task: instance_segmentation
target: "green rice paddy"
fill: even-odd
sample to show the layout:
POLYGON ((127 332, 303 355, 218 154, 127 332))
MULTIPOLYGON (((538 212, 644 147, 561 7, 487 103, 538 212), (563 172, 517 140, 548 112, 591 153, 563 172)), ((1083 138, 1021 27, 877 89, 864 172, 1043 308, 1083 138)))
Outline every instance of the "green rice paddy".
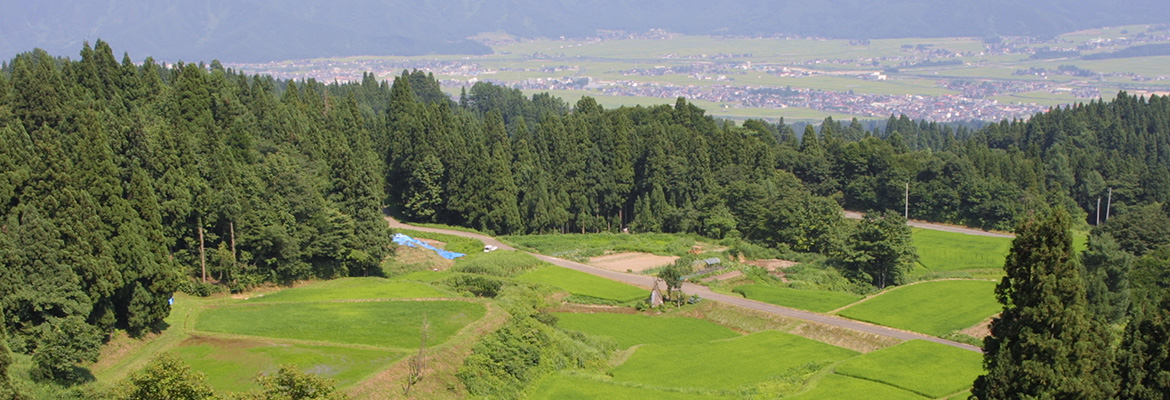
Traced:
POLYGON ((920 283, 890 290, 839 312, 841 316, 873 323, 938 336, 970 327, 1001 311, 1002 307, 994 297, 995 282, 967 280, 947 280, 920 283))

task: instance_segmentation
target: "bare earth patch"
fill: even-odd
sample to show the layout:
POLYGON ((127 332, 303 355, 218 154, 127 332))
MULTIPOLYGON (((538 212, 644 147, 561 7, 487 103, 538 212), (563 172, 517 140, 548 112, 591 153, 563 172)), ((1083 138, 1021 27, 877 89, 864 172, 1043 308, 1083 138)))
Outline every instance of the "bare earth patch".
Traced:
POLYGON ((711 276, 701 279, 701 281, 705 282, 709 282, 717 280, 720 281, 727 281, 744 275, 742 272, 737 270, 717 275, 711 276))
MULTIPOLYGON (((441 271, 447 269, 454 265, 454 260, 449 260, 440 256, 436 252, 423 248, 415 248, 407 246, 397 246, 395 249, 395 260, 404 264, 415 264, 430 265, 431 269, 441 271)), ((445 248, 445 242, 419 238, 423 241, 437 248, 445 248)))
POLYGON ((996 314, 974 326, 961 330, 960 333, 979 339, 983 338, 990 335, 990 330, 989 326, 992 320, 1000 315, 996 314))
POLYGON ((745 264, 761 267, 766 269, 773 275, 779 278, 784 282, 788 282, 788 281, 783 270, 798 264, 797 262, 787 260, 773 259, 766 259, 762 260, 756 260, 744 261, 745 264))
POLYGON ((601 268, 613 271, 624 272, 628 271, 635 272, 641 272, 648 269, 669 265, 679 258, 675 256, 661 256, 647 253, 627 252, 605 255, 591 258, 588 264, 601 268))

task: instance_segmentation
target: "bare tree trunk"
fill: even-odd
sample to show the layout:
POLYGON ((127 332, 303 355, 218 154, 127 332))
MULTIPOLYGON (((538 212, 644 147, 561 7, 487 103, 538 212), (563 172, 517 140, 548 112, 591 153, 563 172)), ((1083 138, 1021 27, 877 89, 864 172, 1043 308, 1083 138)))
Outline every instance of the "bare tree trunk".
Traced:
POLYGON ((207 279, 206 262, 203 230, 202 223, 202 218, 200 215, 197 219, 198 229, 201 271, 202 282, 206 283, 207 279))
POLYGON ((238 263, 238 259, 236 249, 236 244, 234 230, 234 221, 229 221, 230 237, 230 241, 232 256, 232 270, 231 277, 234 281, 235 277, 235 273, 239 270, 238 263))

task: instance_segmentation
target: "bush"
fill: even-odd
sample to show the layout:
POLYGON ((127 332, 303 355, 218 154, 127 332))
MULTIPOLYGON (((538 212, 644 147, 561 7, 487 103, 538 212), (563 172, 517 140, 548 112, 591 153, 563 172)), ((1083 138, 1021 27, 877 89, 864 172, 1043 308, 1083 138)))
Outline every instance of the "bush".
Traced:
POLYGON ((80 316, 71 316, 63 318, 54 318, 37 327, 40 330, 32 357, 36 365, 34 374, 43 379, 49 379, 64 382, 76 382, 83 378, 85 373, 82 369, 77 367, 77 362, 95 362, 100 353, 103 336, 97 327, 90 325, 80 316))
POLYGON ((543 262, 531 255, 526 253, 513 251, 496 251, 487 253, 480 253, 458 259, 451 270, 457 272, 488 275, 500 277, 515 277, 525 272, 538 268, 543 262))
POLYGON ((225 288, 217 284, 205 282, 200 282, 192 280, 189 280, 181 285, 180 286, 180 291, 187 294, 200 297, 207 297, 213 294, 224 292, 225 288))
POLYGON ((466 292, 478 297, 486 297, 493 298, 497 296, 504 285, 506 281, 498 278, 483 275, 459 273, 453 275, 440 283, 457 292, 466 292))

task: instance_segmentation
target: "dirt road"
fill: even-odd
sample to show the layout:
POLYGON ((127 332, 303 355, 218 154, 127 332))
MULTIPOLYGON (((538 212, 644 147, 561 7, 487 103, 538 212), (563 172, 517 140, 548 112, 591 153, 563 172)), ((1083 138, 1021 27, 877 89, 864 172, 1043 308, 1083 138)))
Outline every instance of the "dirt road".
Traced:
MULTIPOLYGON (((685 282, 683 292, 698 295, 702 298, 792 318, 819 323, 902 340, 920 339, 977 352, 982 350, 978 347, 918 333, 900 330, 824 314, 783 307, 735 296, 712 292, 706 287, 685 282)), ((653 285, 654 277, 612 271, 545 255, 530 253, 534 256, 549 263, 582 272, 648 288, 653 285)), ((473 238, 506 250, 515 250, 489 236, 467 232, 415 226, 404 224, 388 216, 386 218, 392 228, 401 228, 473 238)))
MULTIPOLYGON (((993 232, 970 228, 939 224, 913 220, 909 220, 907 224, 911 226, 926 229, 965 234, 981 236, 999 237, 1010 238, 1014 238, 1014 234, 993 232)), ((846 218, 857 219, 862 219, 865 214, 853 211, 844 211, 843 213, 846 218)))

